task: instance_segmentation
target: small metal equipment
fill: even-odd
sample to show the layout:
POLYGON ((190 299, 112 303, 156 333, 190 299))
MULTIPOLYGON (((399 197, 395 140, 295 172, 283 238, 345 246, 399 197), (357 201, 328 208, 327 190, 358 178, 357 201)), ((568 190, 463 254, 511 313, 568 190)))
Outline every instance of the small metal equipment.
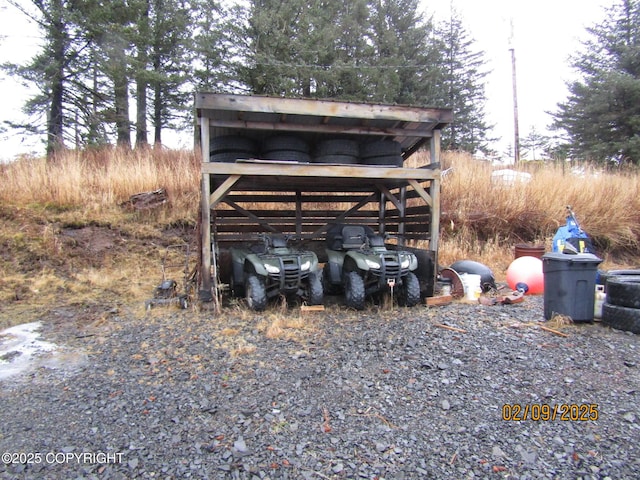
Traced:
POLYGON ((193 292, 196 279, 197 269, 197 265, 192 266, 195 262, 188 244, 177 244, 167 246, 161 261, 161 265, 162 279, 160 283, 154 290, 154 296, 145 302, 145 307, 148 310, 157 305, 178 305, 181 309, 185 309, 189 307, 193 298, 193 292), (176 280, 170 278, 170 273, 181 274, 182 280, 180 286, 176 280))

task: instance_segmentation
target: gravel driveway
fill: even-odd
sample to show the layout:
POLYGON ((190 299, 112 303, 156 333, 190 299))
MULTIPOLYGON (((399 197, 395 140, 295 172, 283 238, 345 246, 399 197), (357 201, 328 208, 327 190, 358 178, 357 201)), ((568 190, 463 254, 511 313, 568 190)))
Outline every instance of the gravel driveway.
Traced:
POLYGON ((555 478, 637 478, 640 471, 640 384, 639 337, 590 323, 562 328, 563 336, 540 329, 543 312, 542 297, 528 297, 518 305, 485 306, 456 303, 445 306, 390 309, 372 307, 358 314, 332 305, 324 312, 289 312, 292 317, 305 319, 307 326, 277 329, 277 312, 260 315, 229 307, 219 319, 210 314, 159 309, 143 320, 114 310, 103 323, 80 327, 69 310, 43 320, 42 339, 59 345, 68 362, 45 363, 27 373, 0 381, 2 399, 0 478, 25 479, 233 478, 250 479, 555 478))

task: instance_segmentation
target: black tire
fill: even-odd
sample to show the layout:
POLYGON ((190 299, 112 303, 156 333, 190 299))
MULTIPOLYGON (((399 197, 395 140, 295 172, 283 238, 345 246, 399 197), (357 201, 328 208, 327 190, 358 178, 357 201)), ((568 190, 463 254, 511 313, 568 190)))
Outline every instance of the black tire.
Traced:
POLYGON ((322 305, 324 298, 324 292, 321 274, 318 272, 310 272, 308 277, 307 300, 310 305, 322 305))
POLYGON ((266 160, 283 161, 287 161, 305 163, 309 163, 311 159, 310 155, 307 153, 294 150, 275 150, 264 153, 262 157, 266 160))
POLYGON ((410 272, 402 279, 403 283, 400 287, 398 293, 398 302, 400 306, 412 307, 418 304, 421 300, 420 291, 420 284, 417 277, 414 273, 410 272))
POLYGON ((621 276, 636 275, 640 276, 640 269, 621 269, 619 270, 610 270, 608 271, 598 270, 597 275, 599 284, 606 285, 606 279, 616 276, 621 276))
POLYGON ((315 155, 320 157, 328 155, 346 155, 358 158, 360 154, 360 148, 357 142, 353 140, 341 139, 328 139, 330 140, 325 140, 318 143, 315 150, 315 155))
POLYGON ((210 153, 235 152, 246 152, 256 156, 257 152, 257 143, 253 140, 249 138, 235 135, 227 135, 229 136, 212 137, 210 140, 210 153))
POLYGON ((351 155, 346 155, 332 154, 330 155, 324 155, 315 157, 311 160, 315 163, 332 164, 359 164, 359 158, 351 155))
POLYGON ((391 155, 387 156, 383 156, 362 158, 362 163, 366 165, 385 166, 401 167, 403 164, 403 157, 400 155, 391 155))
POLYGON ((310 149, 309 144, 303 139, 299 137, 286 135, 280 135, 266 138, 262 145, 262 153, 282 150, 299 151, 297 152, 309 153, 310 149))
POLYGON ((628 331, 636 334, 640 333, 640 309, 631 308, 610 304, 605 302, 603 305, 602 322, 603 324, 619 330, 628 331))
POLYGON ((344 288, 345 302, 346 306, 358 310, 363 310, 365 306, 365 290, 364 281, 361 275, 354 271, 350 271, 345 274, 344 279, 344 288))
POLYGON ((364 160, 364 158, 384 156, 394 156, 401 155, 402 151, 400 143, 392 140, 381 140, 368 143, 362 144, 360 150, 360 155, 364 160))
POLYGON ((263 311, 267 305, 267 298, 265 285, 263 279, 255 274, 248 274, 245 285, 246 295, 246 300, 249 307, 250 308, 255 311, 263 311))
POLYGON ((608 277, 606 283, 606 302, 613 305, 637 309, 640 309, 640 275, 624 275, 620 276, 608 277))
POLYGON ((210 157, 210 162, 233 163, 239 159, 257 158, 257 155, 253 155, 247 152, 238 151, 236 152, 226 152, 212 153, 210 157))

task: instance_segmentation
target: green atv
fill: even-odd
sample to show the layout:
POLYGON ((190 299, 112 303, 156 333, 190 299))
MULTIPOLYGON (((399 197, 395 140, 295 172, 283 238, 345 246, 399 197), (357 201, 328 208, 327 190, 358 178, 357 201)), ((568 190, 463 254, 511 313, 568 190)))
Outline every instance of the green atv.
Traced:
POLYGON ((284 295, 288 297, 300 297, 311 305, 318 305, 323 303, 323 288, 321 275, 316 254, 310 251, 299 250, 288 246, 289 236, 262 234, 258 236, 263 242, 247 247, 231 248, 232 266, 232 273, 231 286, 234 296, 245 297, 250 308, 259 312, 266 308, 268 300, 279 295, 284 295))
POLYGON ((326 251, 328 258, 323 270, 323 281, 327 293, 337 293, 343 289, 346 306, 361 310, 365 305, 365 298, 386 291, 390 291, 397 296, 399 305, 414 306, 420 302, 420 284, 414 272, 418 267, 417 257, 409 251, 387 249, 381 236, 375 234, 370 227, 355 225, 337 225, 328 230, 326 251))

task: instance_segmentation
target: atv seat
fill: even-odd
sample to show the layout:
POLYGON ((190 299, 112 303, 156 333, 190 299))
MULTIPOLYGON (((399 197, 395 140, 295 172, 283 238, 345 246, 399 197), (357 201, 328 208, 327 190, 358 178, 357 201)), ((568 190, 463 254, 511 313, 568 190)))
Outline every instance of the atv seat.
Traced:
POLYGON ((361 248, 364 243, 365 237, 365 229, 361 226, 344 226, 342 230, 342 249, 350 249, 361 248))

